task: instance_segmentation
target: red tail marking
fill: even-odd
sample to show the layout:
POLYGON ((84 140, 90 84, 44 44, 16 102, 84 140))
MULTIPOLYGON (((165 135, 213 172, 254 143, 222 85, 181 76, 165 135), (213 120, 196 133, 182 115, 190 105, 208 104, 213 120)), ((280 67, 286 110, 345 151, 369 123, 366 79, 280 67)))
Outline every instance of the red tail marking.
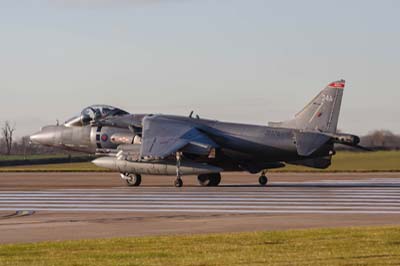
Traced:
POLYGON ((345 82, 333 82, 329 84, 328 87, 335 88, 339 88, 343 89, 345 86, 345 82))

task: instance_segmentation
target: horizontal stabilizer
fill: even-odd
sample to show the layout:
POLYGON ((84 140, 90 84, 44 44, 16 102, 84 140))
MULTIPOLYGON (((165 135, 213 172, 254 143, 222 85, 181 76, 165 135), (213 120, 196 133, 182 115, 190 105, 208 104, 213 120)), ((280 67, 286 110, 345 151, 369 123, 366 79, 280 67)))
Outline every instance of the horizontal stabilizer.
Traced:
POLYGON ((297 153, 301 156, 309 156, 312 154, 320 148, 331 139, 331 137, 326 135, 315 132, 295 132, 295 134, 297 153))

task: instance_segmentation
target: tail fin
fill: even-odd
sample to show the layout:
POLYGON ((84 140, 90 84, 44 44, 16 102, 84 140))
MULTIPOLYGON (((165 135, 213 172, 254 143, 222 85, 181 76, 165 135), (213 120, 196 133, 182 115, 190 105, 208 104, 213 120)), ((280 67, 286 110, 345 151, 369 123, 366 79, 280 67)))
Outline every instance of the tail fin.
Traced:
POLYGON ((327 86, 307 105, 298 113, 296 115, 294 119, 292 120, 277 124, 275 123, 271 126, 276 126, 287 127, 310 131, 314 131, 336 133, 339 116, 344 86, 345 88, 345 80, 340 80, 331 83, 327 86))

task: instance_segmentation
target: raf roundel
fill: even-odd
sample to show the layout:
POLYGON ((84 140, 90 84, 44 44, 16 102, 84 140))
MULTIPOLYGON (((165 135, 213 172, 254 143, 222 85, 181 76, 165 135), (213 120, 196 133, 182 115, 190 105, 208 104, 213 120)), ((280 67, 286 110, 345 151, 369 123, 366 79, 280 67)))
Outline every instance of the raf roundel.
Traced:
POLYGON ((105 134, 104 133, 101 137, 101 139, 104 143, 105 142, 108 140, 108 136, 105 134))

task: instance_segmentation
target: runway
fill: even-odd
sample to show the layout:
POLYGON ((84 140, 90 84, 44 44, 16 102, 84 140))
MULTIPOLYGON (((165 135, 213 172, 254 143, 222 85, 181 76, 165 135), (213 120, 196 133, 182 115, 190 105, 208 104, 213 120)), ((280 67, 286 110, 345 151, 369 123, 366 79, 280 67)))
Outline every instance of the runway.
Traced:
MULTIPOLYGON (((368 174, 362 179, 360 175, 344 174, 328 175, 308 174, 314 177, 311 181, 292 174, 275 174, 269 186, 262 187, 250 182, 237 183, 244 177, 239 174, 230 174, 220 187, 201 187, 189 182, 187 186, 179 189, 171 186, 166 186, 166 178, 157 186, 155 181, 142 187, 127 187, 115 182, 115 178, 106 173, 100 178, 113 180, 108 187, 104 183, 100 187, 86 188, 72 187, 60 188, 48 186, 43 189, 27 189, 26 184, 19 190, 5 182, 0 194, 0 230, 2 234, 1 243, 49 240, 156 234, 267 230, 332 226, 390 224, 398 224, 400 220, 400 179, 396 173, 388 174, 368 174), (25 215, 11 216, 16 210, 25 215)), ((33 175, 31 182, 38 178, 33 175)), ((43 174, 49 176, 55 174, 43 174)))
POLYGON ((99 189, 85 189, 51 190, 35 192, 17 191, 0 192, 0 211, 12 211, 23 210, 61 212, 151 212, 229 213, 243 214, 250 213, 270 214, 275 213, 344 213, 383 214, 400 214, 400 181, 388 180, 379 181, 380 185, 387 183, 388 187, 362 187, 367 181, 370 186, 374 181, 367 180, 363 182, 352 183, 352 187, 331 188, 326 186, 334 186, 334 183, 324 183, 325 188, 315 183, 309 188, 281 188, 277 182, 273 187, 261 189, 257 187, 240 189, 233 189, 229 187, 221 187, 219 191, 209 191, 206 187, 197 192, 183 189, 179 190, 172 188, 165 188, 161 192, 157 188, 136 190, 121 188, 99 189))

